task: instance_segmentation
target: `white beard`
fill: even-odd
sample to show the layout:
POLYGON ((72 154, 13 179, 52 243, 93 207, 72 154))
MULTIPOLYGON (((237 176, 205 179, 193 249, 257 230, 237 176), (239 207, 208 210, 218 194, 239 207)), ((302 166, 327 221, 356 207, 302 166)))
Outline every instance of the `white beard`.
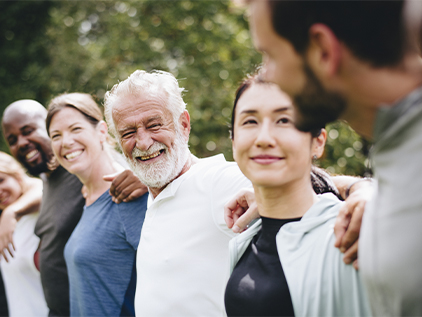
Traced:
POLYGON ((187 143, 179 132, 176 132, 176 137, 171 152, 168 147, 162 143, 156 142, 146 151, 142 151, 135 147, 132 152, 132 157, 126 157, 131 169, 134 173, 141 181, 142 183, 151 188, 163 188, 176 178, 180 174, 188 159, 190 154, 187 143), (135 157, 143 156, 147 156, 161 150, 164 149, 162 156, 156 163, 150 164, 144 164, 137 161, 135 157))

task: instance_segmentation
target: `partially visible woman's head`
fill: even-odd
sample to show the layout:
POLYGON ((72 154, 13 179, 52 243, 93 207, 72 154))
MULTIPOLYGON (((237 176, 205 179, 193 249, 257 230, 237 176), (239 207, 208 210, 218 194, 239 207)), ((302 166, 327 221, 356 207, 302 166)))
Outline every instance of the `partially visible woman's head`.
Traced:
MULTIPOLYGON (((237 89, 235 94, 235 98, 232 112, 231 123, 231 138, 233 139, 234 135, 234 131, 233 130, 235 118, 235 114, 236 107, 240 98, 245 92, 245 91, 251 87, 251 85, 262 85, 275 86, 275 84, 266 82, 262 80, 260 75, 259 70, 256 74, 249 76, 245 79, 242 82, 237 89)), ((324 127, 325 126, 321 126, 321 127, 311 131, 310 132, 313 137, 317 137, 321 132, 324 127)), ((290 98, 280 90, 280 91, 284 96, 290 100, 290 98)))
MULTIPOLYGON (((308 181, 312 176, 313 182, 320 179, 318 171, 313 167, 312 162, 315 158, 319 158, 323 154, 326 138, 326 132, 323 127, 311 132, 302 132, 296 129, 294 125, 295 114, 291 99, 274 84, 262 82, 256 75, 245 80, 237 90, 232 116, 232 131, 233 155, 243 173, 257 186, 277 186, 303 180, 308 181), (315 179, 316 172, 319 176, 315 179)), ((314 186, 314 190, 319 193, 333 190, 321 188, 321 182, 318 182, 318 187, 314 186)))
POLYGON ((27 176, 24 170, 20 164, 12 157, 4 152, 0 152, 0 210, 2 210, 15 201, 22 195, 26 188, 26 181, 27 176))
POLYGON ((105 123, 102 119, 102 113, 98 105, 90 95, 81 93, 70 93, 61 95, 53 99, 49 104, 46 122, 47 131, 51 139, 52 148, 58 163, 71 173, 78 175, 82 173, 86 173, 103 157, 107 144, 107 140, 110 144, 110 137, 107 132, 107 127, 105 123))
POLYGON ((57 96, 50 103, 48 107, 48 112, 46 120, 46 126, 48 134, 49 130, 53 116, 58 112, 67 107, 73 108, 77 110, 84 115, 89 122, 95 127, 103 118, 102 113, 98 105, 95 101, 91 95, 83 93, 68 93, 57 96))

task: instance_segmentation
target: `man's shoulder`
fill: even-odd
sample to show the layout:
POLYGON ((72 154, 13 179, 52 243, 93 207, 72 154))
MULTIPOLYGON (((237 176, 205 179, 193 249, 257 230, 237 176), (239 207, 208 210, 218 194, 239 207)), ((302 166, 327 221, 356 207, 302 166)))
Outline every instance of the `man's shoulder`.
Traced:
POLYGON ((195 179, 196 178, 200 178, 202 181, 215 184, 216 183, 225 182, 230 183, 246 179, 240 170, 236 162, 230 162, 226 161, 223 154, 219 154, 208 158, 200 159, 199 161, 193 169, 195 179))
POLYGON ((210 173, 214 174, 225 170, 231 170, 240 171, 238 167, 236 162, 232 162, 226 161, 224 156, 223 154, 219 154, 214 156, 206 158, 199 159, 199 161, 196 165, 197 173, 199 172, 204 173, 210 173))

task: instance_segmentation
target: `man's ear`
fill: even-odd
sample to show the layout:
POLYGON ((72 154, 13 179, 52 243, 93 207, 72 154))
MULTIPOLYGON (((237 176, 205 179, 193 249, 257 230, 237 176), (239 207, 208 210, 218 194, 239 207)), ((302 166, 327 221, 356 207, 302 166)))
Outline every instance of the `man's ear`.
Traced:
POLYGON ((308 63, 317 76, 320 78, 333 77, 338 71, 340 66, 342 47, 340 41, 329 27, 324 24, 319 23, 312 25, 309 29, 309 46, 306 53, 308 63))
POLYGON ((179 123, 181 127, 181 132, 188 140, 190 132, 191 128, 190 123, 190 118, 189 114, 187 110, 186 110, 180 115, 179 119, 179 123))

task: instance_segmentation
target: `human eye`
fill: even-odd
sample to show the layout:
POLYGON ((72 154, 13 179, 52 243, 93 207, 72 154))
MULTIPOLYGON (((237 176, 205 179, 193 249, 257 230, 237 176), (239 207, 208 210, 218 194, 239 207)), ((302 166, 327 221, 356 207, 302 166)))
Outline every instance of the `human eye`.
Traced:
POLYGON ((5 178, 1 177, 0 178, 0 184, 4 182, 5 180, 5 178))
POLYGON ((252 125, 257 124, 257 121, 255 119, 251 118, 247 118, 242 121, 242 125, 252 125))
POLYGON ((123 132, 121 135, 122 138, 125 139, 132 137, 134 133, 134 131, 125 131, 127 132, 123 132))
POLYGON ((54 140, 52 141, 57 140, 58 140, 60 136, 59 134, 53 134, 50 136, 51 140, 54 140))
POLYGON ((149 130, 153 130, 154 131, 159 129, 162 125, 161 123, 152 123, 147 127, 149 130))
POLYGON ((291 118, 286 117, 282 117, 278 119, 277 123, 284 124, 288 124, 292 122, 290 119, 291 118))
POLYGON ((22 135, 26 136, 32 133, 34 130, 32 127, 27 127, 22 130, 22 135))
POLYGON ((74 126, 71 131, 74 132, 80 132, 78 131, 82 130, 82 128, 78 126, 74 126))
POLYGON ((12 146, 16 144, 17 140, 18 139, 14 136, 11 136, 7 138, 7 143, 8 141, 9 146, 12 146))

